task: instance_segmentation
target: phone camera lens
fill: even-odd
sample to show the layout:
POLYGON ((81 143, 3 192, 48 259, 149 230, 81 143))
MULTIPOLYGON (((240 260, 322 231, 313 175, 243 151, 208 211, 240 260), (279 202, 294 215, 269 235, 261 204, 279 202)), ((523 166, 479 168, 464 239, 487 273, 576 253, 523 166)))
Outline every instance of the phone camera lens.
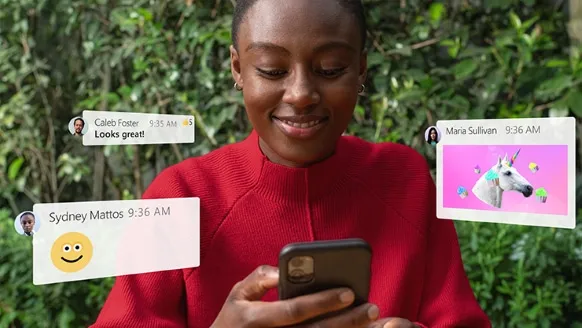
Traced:
POLYGON ((300 277, 304 275, 305 275, 304 271, 299 269, 295 269, 290 272, 290 276, 295 277, 300 277))
POLYGON ((303 266, 303 262, 302 258, 298 257, 297 257, 292 260, 291 265, 294 267, 301 267, 303 266))

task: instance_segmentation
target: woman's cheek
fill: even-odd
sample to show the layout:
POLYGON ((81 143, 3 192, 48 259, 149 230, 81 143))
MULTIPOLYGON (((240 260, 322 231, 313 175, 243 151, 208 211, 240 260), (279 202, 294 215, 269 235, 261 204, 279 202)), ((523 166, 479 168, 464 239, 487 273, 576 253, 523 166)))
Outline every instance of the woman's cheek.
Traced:
POLYGON ((261 81, 255 78, 245 82, 243 89, 243 95, 246 108, 253 112, 266 112, 275 109, 281 101, 283 92, 281 91, 279 86, 271 81, 261 81))

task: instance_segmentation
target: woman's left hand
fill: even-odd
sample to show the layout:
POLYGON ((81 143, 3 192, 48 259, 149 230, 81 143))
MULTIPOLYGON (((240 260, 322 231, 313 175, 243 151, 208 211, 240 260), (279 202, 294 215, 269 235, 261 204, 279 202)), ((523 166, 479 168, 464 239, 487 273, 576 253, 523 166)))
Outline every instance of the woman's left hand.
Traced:
POLYGON ((371 324, 369 328, 421 328, 408 320, 407 319, 399 318, 383 318, 385 319, 380 319, 375 322, 371 324))

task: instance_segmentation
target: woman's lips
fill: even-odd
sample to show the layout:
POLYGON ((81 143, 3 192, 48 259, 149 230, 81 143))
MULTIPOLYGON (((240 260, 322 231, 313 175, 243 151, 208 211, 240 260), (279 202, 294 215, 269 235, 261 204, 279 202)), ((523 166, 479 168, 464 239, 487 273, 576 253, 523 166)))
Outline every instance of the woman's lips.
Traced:
POLYGON ((325 124, 328 120, 328 118, 324 116, 308 115, 302 116, 273 116, 273 120, 277 126, 281 129, 283 133, 289 137, 294 138, 306 139, 314 136, 325 124))

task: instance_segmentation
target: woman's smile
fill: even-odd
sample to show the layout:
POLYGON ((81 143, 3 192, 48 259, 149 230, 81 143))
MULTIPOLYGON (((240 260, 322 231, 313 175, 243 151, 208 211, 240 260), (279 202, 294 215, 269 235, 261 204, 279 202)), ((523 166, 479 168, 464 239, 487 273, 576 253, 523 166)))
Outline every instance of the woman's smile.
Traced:
POLYGON ((299 138, 306 139, 314 137, 329 121, 329 118, 325 116, 313 115, 293 115, 291 116, 272 116, 272 119, 276 126, 287 136, 291 138, 299 138))

